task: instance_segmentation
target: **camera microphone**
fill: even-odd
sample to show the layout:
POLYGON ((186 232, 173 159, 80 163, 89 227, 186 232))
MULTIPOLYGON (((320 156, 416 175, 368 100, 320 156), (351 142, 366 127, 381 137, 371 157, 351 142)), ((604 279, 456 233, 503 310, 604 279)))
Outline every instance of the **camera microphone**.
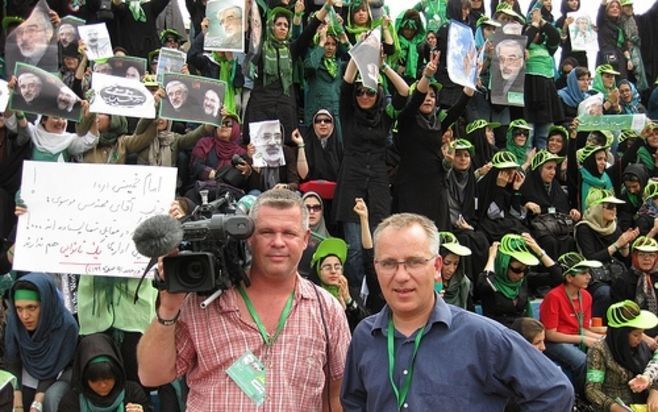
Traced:
POLYGON ((135 244, 137 251, 144 256, 154 259, 168 254, 176 248, 181 242, 183 238, 183 230, 179 221, 176 220, 168 215, 156 215, 145 220, 137 227, 133 235, 133 240, 135 244))

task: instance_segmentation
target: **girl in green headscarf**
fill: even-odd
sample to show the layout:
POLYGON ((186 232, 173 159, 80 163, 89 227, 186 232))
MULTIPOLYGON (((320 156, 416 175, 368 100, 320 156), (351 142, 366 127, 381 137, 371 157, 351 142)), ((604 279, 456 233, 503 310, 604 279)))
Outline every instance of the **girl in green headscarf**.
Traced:
POLYGON ((513 153, 516 157, 517 163, 526 171, 530 165, 530 161, 534 154, 534 151, 528 155, 528 151, 531 141, 529 137, 530 132, 532 129, 524 119, 518 119, 510 122, 506 136, 506 150, 513 153))
POLYGON ((354 45, 359 41, 362 35, 376 28, 381 26, 382 32, 382 42, 384 54, 388 56, 394 56, 398 52, 400 47, 398 41, 395 31, 391 25, 389 17, 385 16, 380 19, 373 20, 368 0, 353 0, 348 7, 347 23, 345 27, 350 44, 354 45))
POLYGON ((396 62, 396 69, 402 76, 408 84, 414 83, 419 74, 417 66, 418 60, 418 48, 423 43, 425 35, 425 30, 418 11, 412 10, 406 10, 397 17, 395 24, 397 35, 400 45, 400 55, 396 62))

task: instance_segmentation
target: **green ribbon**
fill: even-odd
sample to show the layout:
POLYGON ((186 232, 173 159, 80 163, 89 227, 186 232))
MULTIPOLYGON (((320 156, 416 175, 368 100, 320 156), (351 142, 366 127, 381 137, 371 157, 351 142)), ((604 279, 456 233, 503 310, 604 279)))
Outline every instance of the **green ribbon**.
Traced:
POLYGON ((277 328, 273 336, 271 338, 261 320, 243 286, 241 284, 238 289, 238 290, 244 301, 246 306, 260 333, 264 343, 268 348, 272 347, 285 326, 288 317, 291 311, 294 299, 294 290, 293 290, 284 307, 279 319, 277 328))
POLYGON ((131 13, 135 21, 144 23, 145 21, 146 23, 146 16, 145 12, 142 7, 140 1, 130 1, 128 5, 129 10, 131 13))
POLYGON ((410 389, 414 366, 417 353, 424 332, 425 326, 418 330, 414 342, 414 347, 411 359, 411 363, 404 378, 402 386, 399 390, 393 378, 393 374, 395 369, 395 353, 394 338, 395 330, 392 317, 389 317, 387 332, 388 367, 389 377, 390 383, 398 404, 398 410, 400 410, 404 404, 408 395, 410 389))

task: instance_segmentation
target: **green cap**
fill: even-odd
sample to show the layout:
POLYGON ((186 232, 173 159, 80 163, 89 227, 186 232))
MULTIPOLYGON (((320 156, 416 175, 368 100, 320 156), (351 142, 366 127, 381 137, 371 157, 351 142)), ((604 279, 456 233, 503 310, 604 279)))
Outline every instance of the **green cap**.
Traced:
POLYGON ((584 163, 585 160, 593 154, 602 150, 606 150, 610 147, 607 145, 603 146, 599 145, 593 145, 589 144, 582 148, 577 150, 577 159, 580 164, 584 163))
POLYGON ((165 29, 167 30, 163 30, 160 34, 160 40, 163 45, 168 37, 171 36, 175 38, 175 39, 179 44, 184 42, 184 37, 174 29, 165 29))
POLYGON ((456 237, 453 233, 449 232, 439 232, 440 240, 440 246, 443 247, 453 254, 460 256, 470 256, 472 253, 471 249, 465 246, 461 245, 456 237))
POLYGON ((609 64, 604 64, 597 66, 595 70, 596 72, 597 73, 601 74, 605 73, 615 75, 620 75, 620 72, 614 70, 613 66, 609 64))
POLYGON ((508 234, 503 236, 503 237, 498 248, 498 252, 506 254, 518 261, 528 266, 534 266, 539 264, 539 259, 528 249, 525 241, 522 236, 515 234, 508 234))
POLYGON ((143 76, 142 82, 145 87, 158 87, 159 85, 157 81, 157 78, 155 74, 147 74, 143 76))
POLYGON ((452 142, 450 146, 453 151, 460 150, 468 150, 472 156, 475 150, 475 149, 472 143, 465 139, 456 139, 456 140, 452 142))
POLYGON ((558 163, 562 162, 565 158, 551 153, 547 149, 542 149, 534 155, 531 161, 531 170, 535 170, 544 164, 549 161, 555 161, 558 163))
POLYGON ((601 204, 605 203, 620 204, 626 203, 623 200, 616 198, 613 191, 599 188, 595 187, 591 187, 587 195, 586 200, 586 206, 587 208, 601 204))
POLYGON ((21 24, 25 21, 23 18, 16 16, 7 16, 2 19, 2 26, 5 31, 7 31, 8 27, 13 26, 17 26, 21 24))
POLYGON ((642 197, 645 202, 650 199, 652 199, 658 197, 658 181, 651 179, 650 179, 645 186, 642 197))
POLYGON ((646 310, 641 310, 639 306, 636 302, 629 300, 624 300, 624 301, 611 305, 607 311, 608 327, 617 328, 627 327, 637 329, 651 329, 658 325, 658 317, 651 312, 646 310))
POLYGON ((498 152, 494 154, 491 161, 494 168, 501 169, 518 168, 518 164, 516 160, 516 156, 511 152, 503 150, 498 152))
POLYGON ((525 24, 525 20, 522 16, 515 12, 510 4, 506 2, 502 1, 503 2, 500 2, 496 8, 494 15, 500 12, 508 15, 518 20, 518 22, 525 24))
POLYGON ((153 60, 159 56, 160 51, 159 47, 158 49, 152 50, 152 51, 148 53, 147 57, 148 61, 148 64, 152 64, 153 60))
POLYGON ((620 3, 621 6, 632 6, 633 4, 633 0, 621 0, 620 3))
POLYGON ((658 123, 651 120, 648 120, 643 130, 643 133, 647 133, 655 129, 658 129, 658 123))
POLYGON ((601 262, 594 260, 586 260, 581 254, 574 252, 569 252, 562 255, 558 258, 558 262, 561 266, 563 271, 563 276, 566 276, 568 274, 573 275, 587 271, 593 268, 598 268, 602 266, 601 262))
POLYGON ((470 134, 479 129, 489 127, 493 129, 501 126, 501 124, 497 122, 487 122, 487 121, 483 119, 479 119, 472 122, 467 125, 465 130, 466 134, 470 134))
POLYGON ((622 131, 619 137, 619 143, 621 143, 629 139, 633 140, 641 137, 639 133, 636 131, 632 129, 628 129, 622 131))
POLYGON ((658 252, 658 241, 650 237, 644 236, 639 236, 633 243, 631 248, 633 252, 637 250, 643 252, 658 252))
POLYGON ((524 129, 530 131, 534 130, 533 129, 528 123, 528 122, 523 119, 517 119, 515 120, 510 122, 509 126, 508 127, 509 129, 516 128, 524 129))
POLYGON ((551 136, 559 133, 563 136, 565 140, 569 138, 569 131, 564 127, 559 125, 555 125, 549 128, 548 136, 551 136))
POLYGON ((496 21, 485 15, 482 15, 476 22, 476 27, 480 27, 484 25, 488 25, 497 28, 502 26, 501 24, 496 21))
MULTIPOLYGON (((318 245, 312 257, 311 266, 319 265, 324 258, 330 255, 334 255, 343 263, 345 263, 347 256, 347 245, 344 240, 337 238, 326 238, 318 245)), ((315 269, 319 270, 319 266, 315 269)))

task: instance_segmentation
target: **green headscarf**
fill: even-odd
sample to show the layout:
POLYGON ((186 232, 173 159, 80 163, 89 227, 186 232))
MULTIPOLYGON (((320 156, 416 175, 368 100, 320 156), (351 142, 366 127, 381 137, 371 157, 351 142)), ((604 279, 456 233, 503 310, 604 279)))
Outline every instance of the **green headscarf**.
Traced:
POLYGON ((417 46, 424 41, 425 31, 422 21, 419 19, 411 18, 407 15, 410 11, 405 11, 398 16, 395 23, 395 28, 398 35, 398 40, 400 44, 401 53, 405 61, 405 71, 402 75, 412 78, 416 78, 418 55, 418 51, 417 46), (400 34, 401 30, 406 27, 416 29, 416 33, 410 41, 400 34))
POLYGON ((138 22, 142 22, 142 23, 146 22, 146 16, 145 12, 142 7, 141 2, 140 0, 135 0, 131 1, 129 0, 128 7, 132 15, 134 20, 138 22))
POLYGON ((122 116, 114 115, 110 115, 110 125, 107 131, 100 134, 98 146, 113 146, 121 135, 127 134, 128 130, 128 124, 126 118, 122 116))
POLYGON ((217 52, 212 52, 212 57, 219 66, 219 80, 223 81, 226 85, 225 90, 225 95, 223 105, 228 112, 236 113, 235 90, 232 79, 234 78, 237 70, 237 60, 230 60, 226 59, 225 55, 217 52))
POLYGON ((276 7, 268 12, 266 38, 263 44, 263 85, 268 85, 278 80, 281 81, 284 95, 289 95, 290 89, 293 82, 293 64, 288 43, 291 35, 292 30, 289 30, 286 39, 281 41, 276 39, 273 32, 276 18, 283 16, 291 23, 293 15, 289 10, 281 7, 276 7))
POLYGON ((530 139, 529 134, 524 145, 519 147, 514 141, 513 136, 513 131, 520 125, 525 126, 529 125, 522 119, 518 119, 513 121, 509 125, 506 136, 506 150, 513 153, 516 157, 516 160, 519 165, 523 165, 525 161, 527 152, 530 144, 530 139))
POLYGON ((511 281, 508 276, 509 265, 512 259, 511 255, 509 255, 498 250, 494 263, 494 285, 498 291, 502 293, 507 299, 514 299, 518 297, 524 278, 515 282, 511 281))

